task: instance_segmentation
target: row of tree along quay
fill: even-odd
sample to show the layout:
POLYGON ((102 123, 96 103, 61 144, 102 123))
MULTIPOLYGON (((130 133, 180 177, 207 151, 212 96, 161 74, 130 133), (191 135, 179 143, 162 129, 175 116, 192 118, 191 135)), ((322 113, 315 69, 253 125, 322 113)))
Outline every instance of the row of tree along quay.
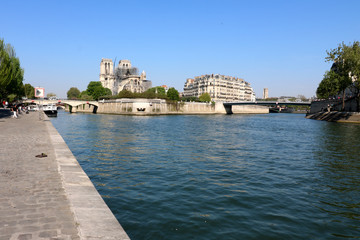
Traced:
POLYGON ((0 98, 7 101, 12 102, 17 99, 25 95, 25 86, 23 85, 24 69, 20 65, 20 61, 18 57, 16 57, 15 49, 9 43, 5 44, 4 40, 0 38, 0 98))
MULTIPOLYGON (((0 99, 12 103, 25 97, 29 99, 35 99, 35 94, 34 87, 28 83, 24 84, 24 69, 21 67, 20 60, 16 55, 15 49, 11 44, 7 43, 2 39, 0 39, 0 99)), ((53 93, 48 93, 46 97, 52 97, 57 96, 53 93)))
POLYGON ((338 47, 327 52, 327 57, 325 58, 327 62, 333 62, 332 66, 330 70, 326 72, 316 91, 317 97, 319 99, 334 99, 341 100, 341 110, 344 111, 346 102, 347 101, 356 99, 356 112, 360 112, 360 44, 358 40, 354 42, 349 44, 341 43, 338 47))
POLYGON ((67 94, 67 98, 75 100, 77 99, 82 100, 92 100, 109 99, 132 98, 160 99, 163 99, 177 101, 182 101, 205 102, 210 102, 212 97, 207 93, 202 94, 199 98, 193 97, 184 97, 180 98, 179 93, 175 88, 169 88, 167 92, 164 87, 159 87, 161 86, 151 88, 144 92, 140 93, 136 93, 129 91, 125 89, 114 95, 111 94, 111 90, 103 87, 99 81, 91 81, 88 85, 86 90, 81 92, 78 88, 72 87, 68 90, 67 94))

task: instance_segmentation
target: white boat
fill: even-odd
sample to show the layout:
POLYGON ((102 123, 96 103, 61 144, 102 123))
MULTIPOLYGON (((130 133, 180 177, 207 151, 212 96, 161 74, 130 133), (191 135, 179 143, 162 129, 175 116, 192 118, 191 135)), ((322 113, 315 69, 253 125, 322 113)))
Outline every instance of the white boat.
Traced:
POLYGON ((47 116, 52 117, 57 117, 57 106, 53 103, 48 103, 50 104, 46 104, 42 105, 42 109, 47 116))
POLYGON ((28 110, 29 111, 38 111, 39 109, 37 105, 29 105, 27 106, 28 110))

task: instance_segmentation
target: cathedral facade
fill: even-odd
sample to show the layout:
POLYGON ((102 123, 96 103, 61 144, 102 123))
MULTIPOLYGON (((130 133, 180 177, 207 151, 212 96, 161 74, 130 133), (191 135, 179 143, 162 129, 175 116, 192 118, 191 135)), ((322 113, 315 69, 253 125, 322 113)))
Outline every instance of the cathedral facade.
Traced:
POLYGON ((129 91, 139 93, 144 92, 148 89, 152 87, 152 84, 150 80, 146 80, 146 74, 144 70, 139 76, 138 70, 136 67, 132 67, 130 60, 120 60, 117 67, 115 67, 111 59, 102 58, 100 65, 100 81, 103 87, 111 89, 113 95, 117 94, 121 91, 125 89, 129 91))

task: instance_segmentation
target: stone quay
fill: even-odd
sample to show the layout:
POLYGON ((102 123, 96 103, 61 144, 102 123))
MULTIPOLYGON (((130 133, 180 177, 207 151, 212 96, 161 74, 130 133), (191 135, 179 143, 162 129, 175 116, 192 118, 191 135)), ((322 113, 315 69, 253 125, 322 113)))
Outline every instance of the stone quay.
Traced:
POLYGON ((130 239, 127 235, 90 180, 81 167, 60 135, 45 114, 40 112, 21 113, 17 119, 11 117, 11 112, 7 109, 0 109, 0 142, 1 146, 0 159, 0 240, 57 239, 80 239, 130 239))

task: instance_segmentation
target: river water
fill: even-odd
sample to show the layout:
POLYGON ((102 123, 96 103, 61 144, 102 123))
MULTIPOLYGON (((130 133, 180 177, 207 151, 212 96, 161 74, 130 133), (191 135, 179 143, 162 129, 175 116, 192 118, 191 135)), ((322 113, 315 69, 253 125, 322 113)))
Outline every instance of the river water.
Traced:
POLYGON ((72 114, 61 112, 51 120, 71 150, 131 239, 337 239, 360 238, 360 125, 333 123, 305 119, 303 115, 291 114, 237 115, 132 116, 88 114, 72 114))

